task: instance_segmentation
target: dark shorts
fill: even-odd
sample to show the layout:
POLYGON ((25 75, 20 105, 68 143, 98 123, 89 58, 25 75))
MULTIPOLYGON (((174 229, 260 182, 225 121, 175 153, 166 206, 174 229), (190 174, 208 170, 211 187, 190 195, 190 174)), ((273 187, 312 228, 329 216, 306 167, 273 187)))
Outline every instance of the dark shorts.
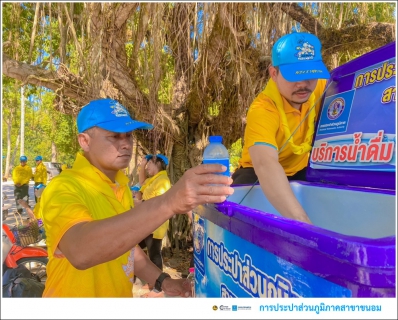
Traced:
MULTIPOLYGON (((253 167, 249 167, 245 168, 241 167, 234 172, 232 176, 233 182, 232 184, 235 185, 244 184, 248 184, 252 185, 253 184, 258 183, 258 179, 253 167)), ((308 168, 304 168, 296 173, 295 175, 287 177, 289 181, 296 180, 306 181, 306 169, 308 168)))

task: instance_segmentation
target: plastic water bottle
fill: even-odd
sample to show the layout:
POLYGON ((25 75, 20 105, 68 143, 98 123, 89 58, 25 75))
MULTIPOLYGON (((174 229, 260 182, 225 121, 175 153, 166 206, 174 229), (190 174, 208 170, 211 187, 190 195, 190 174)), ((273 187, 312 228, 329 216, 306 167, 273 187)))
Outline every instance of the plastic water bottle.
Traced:
POLYGON ((209 136, 209 142, 210 142, 204 151, 203 158, 203 164, 219 164, 223 165, 228 169, 224 172, 219 174, 225 175, 229 177, 230 176, 229 165, 230 161, 229 160, 229 154, 227 149, 222 143, 222 136, 209 136))
POLYGON ((188 280, 190 281, 191 289, 191 296, 194 297, 195 297, 195 271, 193 267, 192 267, 190 268, 189 269, 189 273, 187 277, 187 281, 188 280))

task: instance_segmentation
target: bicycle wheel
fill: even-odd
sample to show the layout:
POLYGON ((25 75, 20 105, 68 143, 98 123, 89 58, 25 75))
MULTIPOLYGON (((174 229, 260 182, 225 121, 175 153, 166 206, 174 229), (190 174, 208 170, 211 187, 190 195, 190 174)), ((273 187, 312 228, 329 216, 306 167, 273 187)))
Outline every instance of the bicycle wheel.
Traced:
POLYGON ((17 261, 18 266, 19 265, 23 264, 39 281, 45 283, 47 276, 46 271, 46 267, 48 262, 48 258, 44 257, 33 257, 29 258, 23 258, 17 261))

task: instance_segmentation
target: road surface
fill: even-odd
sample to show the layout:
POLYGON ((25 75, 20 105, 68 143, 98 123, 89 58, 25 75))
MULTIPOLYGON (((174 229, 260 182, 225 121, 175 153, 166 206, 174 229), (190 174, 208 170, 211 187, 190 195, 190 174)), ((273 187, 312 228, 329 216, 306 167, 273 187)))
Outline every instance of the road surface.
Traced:
MULTIPOLYGON (((10 210, 9 208, 9 213, 7 219, 2 222, 5 223, 11 226, 15 225, 15 218, 13 212, 17 211, 16 210, 16 204, 14 194, 14 184, 11 180, 6 182, 2 182, 2 191, 6 194, 7 198, 7 199, 3 202, 12 204, 12 206, 10 210)), ((34 182, 30 180, 29 185, 29 205, 33 208, 35 204, 34 193, 34 182)), ((22 218, 27 218, 28 216, 25 211, 25 208, 22 215, 22 218)))

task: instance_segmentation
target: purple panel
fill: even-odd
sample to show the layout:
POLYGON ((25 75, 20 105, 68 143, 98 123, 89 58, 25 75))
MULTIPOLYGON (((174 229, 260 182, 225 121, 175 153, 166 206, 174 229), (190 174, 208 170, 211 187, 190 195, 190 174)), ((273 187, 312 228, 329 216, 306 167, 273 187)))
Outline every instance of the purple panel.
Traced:
POLYGON ((197 213, 216 224, 220 221, 220 216, 228 217, 230 224, 223 219, 223 228, 244 239, 322 278, 344 286, 353 291, 354 296, 361 297, 395 297, 396 237, 390 237, 379 239, 371 239, 359 237, 347 236, 297 221, 252 209, 235 203, 226 201, 222 204, 201 206, 197 208, 197 213))
POLYGON ((385 189, 394 190, 396 185, 395 172, 362 171, 354 170, 327 170, 313 169, 307 166, 307 174, 306 176, 308 181, 314 181, 323 183, 336 184, 358 186, 365 186, 371 188, 385 189))
MULTIPOLYGON (((333 170, 312 168, 310 164, 307 169, 307 181, 347 185, 386 189, 395 189, 396 183, 396 176, 395 172, 378 170, 370 171, 373 169, 361 170, 339 170, 335 169, 333 170)), ((396 43, 393 42, 378 49, 363 55, 358 58, 347 63, 335 69, 331 73, 331 79, 328 84, 333 81, 329 88, 325 96, 329 97, 339 93, 346 92, 352 90, 356 72, 364 69, 375 64, 383 62, 396 56, 396 43)), ((376 132, 382 128, 378 127, 378 123, 373 121, 372 115, 366 119, 366 128, 371 132, 376 132)), ((387 122, 393 124, 395 120, 395 115, 394 119, 386 118, 387 122)), ((314 134, 314 141, 320 137, 314 134)), ((321 119, 318 119, 317 128, 321 119)), ((350 119, 351 123, 354 119, 350 119)))

